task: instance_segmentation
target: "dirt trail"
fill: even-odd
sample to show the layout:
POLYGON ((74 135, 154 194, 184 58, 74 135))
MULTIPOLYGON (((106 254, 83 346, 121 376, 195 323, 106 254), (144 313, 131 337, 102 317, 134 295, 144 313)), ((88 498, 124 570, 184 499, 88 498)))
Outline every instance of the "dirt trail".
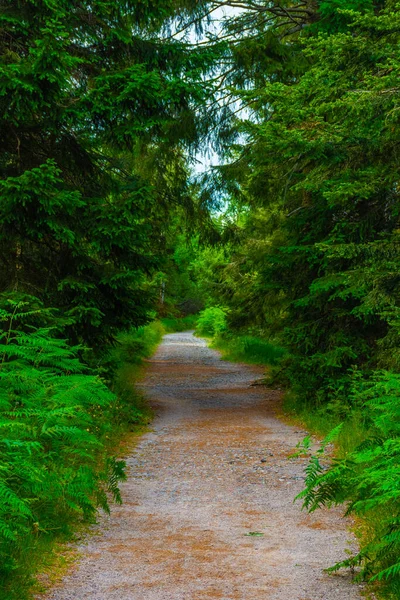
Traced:
POLYGON ((325 511, 308 517, 292 499, 303 487, 304 459, 288 460, 287 456, 305 433, 287 425, 274 417, 274 408, 280 393, 249 385, 260 376, 260 369, 221 361, 218 354, 189 333, 167 335, 149 366, 142 386, 156 408, 157 416, 152 433, 146 435, 128 461, 130 471, 128 480, 123 487, 124 505, 113 509, 111 518, 102 518, 95 535, 80 548, 82 558, 78 567, 48 596, 48 600, 346 600, 360 599, 361 589, 351 583, 349 575, 327 576, 322 570, 341 558, 352 537, 338 511, 325 511), (261 532, 262 536, 251 536, 248 532, 261 532))

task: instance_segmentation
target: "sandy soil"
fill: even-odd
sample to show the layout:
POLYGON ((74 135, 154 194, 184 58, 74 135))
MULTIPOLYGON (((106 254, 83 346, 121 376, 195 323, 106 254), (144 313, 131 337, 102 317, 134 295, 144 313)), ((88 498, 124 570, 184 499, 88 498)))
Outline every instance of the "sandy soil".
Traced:
POLYGON ((355 543, 338 511, 320 511, 309 517, 293 499, 303 486, 305 459, 288 460, 288 456, 305 433, 283 423, 274 416, 274 409, 279 401, 279 393, 251 384, 263 373, 259 368, 220 361, 219 354, 189 333, 167 335, 149 366, 142 388, 149 397, 157 413, 153 431, 145 436, 128 461, 129 477, 123 488, 124 505, 113 509, 111 518, 102 517, 94 535, 80 547, 82 558, 77 568, 48 596, 48 600, 343 600, 360 599, 360 586, 352 584, 350 574, 326 575, 322 570, 343 557, 345 548, 355 543), (255 537, 249 532, 263 533, 255 537))

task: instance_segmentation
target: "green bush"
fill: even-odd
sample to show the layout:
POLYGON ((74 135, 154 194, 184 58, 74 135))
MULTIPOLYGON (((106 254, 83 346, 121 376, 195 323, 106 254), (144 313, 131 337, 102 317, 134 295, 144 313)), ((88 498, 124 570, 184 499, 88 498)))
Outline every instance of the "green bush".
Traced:
POLYGON ((147 325, 137 328, 133 328, 128 332, 120 334, 117 338, 115 346, 110 352, 106 362, 112 373, 123 364, 141 364, 144 358, 149 358, 161 340, 165 330, 160 321, 154 321, 147 325))
POLYGON ((285 349, 275 343, 259 337, 248 335, 239 335, 235 334, 228 328, 227 321, 227 312, 223 309, 219 307, 210 307, 201 312, 197 321, 196 332, 200 335, 212 337, 212 346, 222 352, 224 359, 234 361, 241 361, 254 364, 269 365, 276 365, 286 353, 285 349))
POLYGON ((89 370, 78 358, 79 348, 70 348, 63 339, 56 338, 54 329, 29 325, 41 316, 46 319, 46 311, 33 307, 30 302, 8 300, 1 305, 0 316, 2 327, 0 335, 0 586, 4 591, 8 589, 10 575, 17 577, 28 547, 31 554, 41 536, 49 536, 66 529, 69 521, 79 518, 91 518, 99 506, 108 512, 108 497, 120 502, 118 481, 124 477, 124 463, 108 457, 105 446, 107 437, 111 436, 111 422, 116 398, 99 377, 89 370))
POLYGON ((281 347, 264 339, 252 336, 222 336, 215 341, 215 346, 222 351, 226 359, 234 361, 242 361, 255 364, 268 365, 274 365, 278 363, 280 359, 284 356, 285 350, 281 347))
POLYGON ((143 361, 151 356, 160 342, 165 332, 164 328, 159 321, 154 321, 146 326, 135 328, 128 332, 118 335, 116 344, 109 353, 104 363, 106 371, 110 380, 109 384, 116 396, 113 418, 115 424, 124 430, 128 427, 130 429, 145 426, 151 421, 153 414, 146 400, 137 390, 136 383, 142 372, 143 361))
POLYGON ((164 328, 167 333, 171 333, 185 331, 195 329, 197 324, 198 318, 198 314, 192 314, 184 317, 168 318, 162 318, 161 322, 164 328))
POLYGON ((322 506, 347 503, 347 514, 354 514, 368 517, 369 529, 369 538, 363 541, 361 552, 337 565, 332 570, 347 566, 362 565, 361 575, 374 579, 391 579, 393 589, 397 588, 400 593, 400 391, 400 375, 386 371, 378 371, 368 378, 362 377, 357 371, 353 376, 351 402, 362 411, 365 425, 364 441, 344 455, 332 460, 329 468, 324 467, 326 460, 325 451, 327 444, 340 434, 343 425, 340 425, 328 435, 320 450, 313 456, 307 470, 306 487, 299 497, 303 499, 304 505, 311 512, 322 506))
POLYGON ((210 307, 201 312, 198 318, 196 330, 198 334, 212 337, 221 334, 227 330, 227 326, 226 311, 219 307, 210 307))

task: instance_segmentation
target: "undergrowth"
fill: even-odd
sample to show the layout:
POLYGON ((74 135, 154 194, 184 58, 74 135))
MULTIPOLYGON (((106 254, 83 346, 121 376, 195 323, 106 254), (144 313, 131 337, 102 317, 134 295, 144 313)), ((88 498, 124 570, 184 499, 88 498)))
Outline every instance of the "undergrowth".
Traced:
MULTIPOLYGON (((345 514, 357 517, 356 532, 361 546, 358 552, 334 565, 329 570, 333 572, 342 568, 358 569, 357 579, 364 579, 377 585, 373 590, 382 598, 394 600, 400 597, 400 455, 399 433, 400 375, 384 371, 378 371, 367 376, 355 371, 352 376, 351 392, 347 400, 320 407, 307 407, 292 393, 285 394, 284 412, 301 423, 313 434, 325 436, 318 451, 311 457, 306 473, 305 490, 297 497, 302 500, 304 508, 312 512, 324 506, 345 505, 345 514), (333 441, 334 447, 333 458, 331 447, 333 441)), ((307 437, 303 445, 308 446, 309 442, 307 437)))
POLYGON ((94 522, 99 507, 108 513, 110 501, 121 502, 118 483, 125 478, 125 463, 115 457, 120 439, 129 431, 139 430, 152 417, 149 408, 134 387, 143 359, 151 355, 165 330, 158 322, 120 336, 104 364, 101 376, 82 361, 85 349, 68 345, 51 325, 42 326, 52 321, 52 313, 30 299, 24 301, 1 300, 0 316, 2 324, 0 362, 0 595, 1 600, 28 600, 40 587, 35 582, 35 576, 55 564, 52 556, 61 543, 71 540, 84 522, 94 522))
POLYGON ((228 333, 216 336, 211 342, 211 346, 221 352, 224 359, 229 361, 246 362, 244 363, 263 365, 276 365, 285 354, 285 350, 281 347, 269 341, 252 336, 246 335, 235 335, 228 333))
POLYGON ((197 320, 196 333, 201 336, 211 338, 210 345, 221 352, 224 360, 242 362, 267 366, 276 365, 285 354, 285 349, 272 341, 251 335, 245 334, 237 334, 231 331, 228 326, 226 311, 220 307, 210 307, 201 312, 197 320))
POLYGON ((196 327, 198 319, 198 314, 191 314, 184 317, 173 317, 165 318, 161 319, 161 323, 166 333, 171 333, 185 331, 190 330, 194 330, 196 327))
POLYGON ((386 371, 376 371, 367 376, 355 370, 353 374, 350 398, 350 417, 337 426, 327 437, 331 439, 336 436, 338 451, 327 469, 322 464, 326 462, 324 442, 311 460, 307 470, 306 487, 300 496, 309 512, 321 507, 346 503, 346 513, 362 517, 368 525, 361 539, 360 552, 332 567, 332 571, 345 567, 360 566, 360 576, 368 580, 386 582, 384 591, 389 597, 397 598, 400 587, 400 375, 386 371), (358 431, 353 425, 357 421, 358 431))
POLYGON ((131 377, 135 378, 139 376, 140 370, 144 360, 150 357, 154 352, 166 331, 164 327, 160 321, 154 321, 149 324, 119 335, 114 346, 109 352, 103 363, 107 373, 111 379, 113 387, 114 385, 119 392, 119 379, 125 380, 124 372, 128 369, 131 377))

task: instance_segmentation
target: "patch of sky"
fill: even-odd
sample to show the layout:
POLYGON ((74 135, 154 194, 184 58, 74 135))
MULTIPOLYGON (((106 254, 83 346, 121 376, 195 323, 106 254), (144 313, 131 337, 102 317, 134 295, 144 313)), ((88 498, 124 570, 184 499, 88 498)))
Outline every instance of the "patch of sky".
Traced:
MULTIPOLYGON (((195 45, 206 43, 211 40, 215 41, 224 35, 224 23, 229 19, 238 15, 243 12, 243 8, 227 6, 220 6, 216 5, 212 6, 204 14, 203 18, 199 17, 183 24, 181 19, 178 19, 168 25, 168 36, 195 45)), ((212 171, 212 169, 221 165, 221 156, 209 142, 203 147, 199 148, 191 158, 191 164, 194 178, 197 179, 212 171)), ((222 109, 224 100, 222 98, 217 100, 222 109)), ((233 108, 235 109, 239 108, 239 104, 233 108)))

